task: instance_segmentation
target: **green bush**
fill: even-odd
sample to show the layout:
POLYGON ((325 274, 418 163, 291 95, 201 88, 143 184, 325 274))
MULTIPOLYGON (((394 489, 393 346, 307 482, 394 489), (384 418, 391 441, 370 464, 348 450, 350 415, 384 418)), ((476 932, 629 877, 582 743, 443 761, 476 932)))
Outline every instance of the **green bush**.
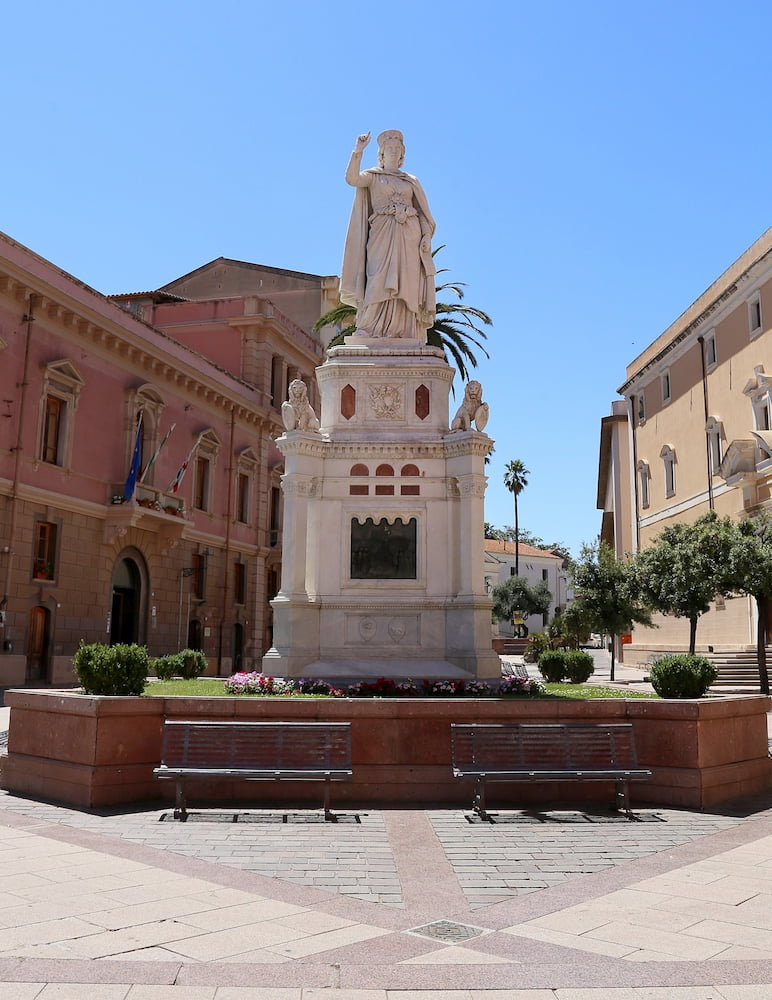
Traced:
POLYGON ((566 677, 566 670, 565 657, 563 652, 554 650, 547 650, 540 655, 538 662, 538 667, 544 679, 547 683, 560 683, 566 677))
POLYGON ((151 661, 151 669, 160 680, 170 680, 174 677, 180 675, 181 663, 179 654, 168 654, 156 658, 151 661))
POLYGON ((151 667, 160 680, 170 680, 176 676, 186 680, 194 679, 200 676, 205 672, 207 664, 206 657, 200 650, 186 649, 177 653, 164 655, 152 660, 151 667))
POLYGON ((202 651, 188 648, 181 651, 178 655, 180 659, 179 675, 184 679, 193 679, 199 677, 205 672, 207 665, 206 657, 202 651))
POLYGON ((703 696, 718 676, 718 672, 714 664, 708 659, 691 654, 662 656, 653 663, 650 673, 650 679, 656 693, 663 698, 698 698, 703 696))
POLYGON ((580 684, 585 683, 594 672, 594 662, 591 655, 583 651, 574 650, 563 653, 565 675, 569 682, 575 684, 580 684))
POLYGON ((82 641, 73 659, 74 668, 78 680, 85 694, 104 695, 138 696, 143 693, 150 664, 147 648, 136 644, 118 644, 111 646, 99 643, 87 645, 82 641))

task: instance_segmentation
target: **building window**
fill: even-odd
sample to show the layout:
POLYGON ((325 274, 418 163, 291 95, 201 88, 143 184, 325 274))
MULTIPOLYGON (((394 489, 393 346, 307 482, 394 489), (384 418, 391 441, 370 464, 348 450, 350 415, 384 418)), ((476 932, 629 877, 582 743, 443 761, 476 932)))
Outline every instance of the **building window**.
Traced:
POLYGON ((33 568, 32 577, 37 580, 53 580, 55 576, 55 568, 56 548, 57 526, 53 523, 45 521, 37 521, 35 528, 35 538, 33 568))
POLYGON ((259 465, 258 456, 251 448, 247 447, 237 454, 236 483, 236 497, 235 516, 238 521, 245 524, 250 524, 252 515, 252 506, 253 484, 259 465))
POLYGON ((279 543, 279 535, 281 528, 281 489, 278 487, 273 487, 271 491, 270 525, 269 538, 269 543, 271 547, 276 547, 279 543))
POLYGON ((716 340, 715 333, 709 333, 704 339, 704 353, 706 369, 711 370, 717 363, 717 359, 716 340))
POLYGON ((53 464, 61 464, 61 457, 60 453, 62 438, 63 415, 65 406, 64 401, 54 396, 49 395, 46 397, 41 459, 45 462, 53 464))
POLYGON ((717 475, 723 458, 723 439, 724 435, 722 422, 711 416, 706 423, 706 432, 708 440, 710 459, 710 472, 713 476, 717 475))
POLYGON ((648 463, 642 460, 638 462, 639 492, 639 502, 642 509, 650 507, 650 471, 648 463))
POLYGON ((246 564, 237 560, 234 564, 234 601, 236 604, 243 605, 246 603, 246 564))
POLYGON ((236 508, 238 521, 245 523, 249 523, 249 476, 244 473, 239 473, 237 477, 237 499, 236 508))
POLYGON ((48 364, 44 370, 40 405, 39 430, 37 454, 40 461, 64 467, 69 466, 72 446, 73 420, 81 390, 85 384, 75 366, 66 359, 48 364))
POLYGON ((645 411, 645 399, 642 391, 637 397, 637 418, 639 424, 643 424, 646 418, 645 411))
POLYGON ((197 456, 195 466, 194 497, 194 507, 206 512, 209 508, 210 466, 209 459, 201 456, 197 456))
POLYGON ((193 503, 194 508, 203 511, 211 511, 212 507, 213 483, 215 464, 221 443, 218 437, 212 429, 207 429, 199 435, 196 448, 196 456, 194 464, 193 503))
POLYGON ((191 556, 191 566, 192 570, 191 581, 191 592, 194 598, 202 601, 205 599, 206 579, 206 557, 204 554, 196 553, 191 556))
POLYGON ((754 431, 768 431, 772 429, 772 377, 765 375, 763 366, 755 366, 754 371, 754 377, 744 386, 743 393, 750 398, 753 411, 754 425, 754 431))
POLYGON ((662 374, 661 379, 662 401, 663 405, 669 403, 671 398, 671 385, 670 372, 668 371, 662 374))
POLYGON ((660 453, 663 463, 664 468, 665 496, 668 498, 674 496, 676 492, 676 472, 675 468, 676 462, 676 456, 674 451, 670 445, 665 445, 660 453))
POLYGON ((762 329, 762 312, 760 295, 756 293, 748 302, 748 313, 749 331, 751 335, 757 334, 762 329))

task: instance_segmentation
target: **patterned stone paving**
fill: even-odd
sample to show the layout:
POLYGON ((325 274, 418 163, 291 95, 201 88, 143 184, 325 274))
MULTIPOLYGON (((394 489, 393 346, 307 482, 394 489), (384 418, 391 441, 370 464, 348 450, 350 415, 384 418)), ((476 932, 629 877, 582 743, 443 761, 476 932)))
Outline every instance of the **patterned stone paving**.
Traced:
POLYGON ((518 895, 532 893, 586 874, 601 871, 631 860, 647 856, 734 826, 743 821, 743 816, 688 812, 669 809, 639 809, 632 822, 619 814, 581 811, 504 811, 494 814, 494 823, 484 822, 472 814, 455 811, 430 811, 426 814, 472 908, 490 905, 518 895), (475 837, 469 837, 470 825, 475 827, 475 837))

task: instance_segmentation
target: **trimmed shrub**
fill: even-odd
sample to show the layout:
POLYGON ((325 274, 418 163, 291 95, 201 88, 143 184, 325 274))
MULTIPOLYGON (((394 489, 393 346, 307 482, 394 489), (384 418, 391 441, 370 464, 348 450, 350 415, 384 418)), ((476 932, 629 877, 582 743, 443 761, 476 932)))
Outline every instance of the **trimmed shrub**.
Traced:
POLYGON ((650 678, 655 691, 661 698, 701 698, 719 675, 716 666, 708 659, 691 654, 666 655, 658 658, 651 667, 650 678))
POLYGON ((207 665, 206 657, 202 651, 186 648, 178 654, 180 661, 179 675, 184 679, 193 679, 199 677, 205 672, 207 665))
POLYGON ((584 651, 574 650, 562 653, 564 661, 565 676, 570 683, 577 684, 585 683, 594 672, 594 662, 592 656, 584 651))
POLYGON ((73 659, 76 676, 85 694, 101 695, 136 696, 141 695, 145 687, 150 661, 146 647, 135 644, 118 644, 111 646, 99 643, 87 645, 82 641, 73 659))
POLYGON ((179 654, 168 654, 156 658, 151 661, 151 668, 159 680, 170 681, 175 676, 179 676, 181 663, 180 662, 179 654))
POLYGON ((547 650, 540 655, 538 662, 538 667, 544 679, 548 683, 559 683, 563 681, 566 675, 566 666, 564 652, 553 650, 547 650))

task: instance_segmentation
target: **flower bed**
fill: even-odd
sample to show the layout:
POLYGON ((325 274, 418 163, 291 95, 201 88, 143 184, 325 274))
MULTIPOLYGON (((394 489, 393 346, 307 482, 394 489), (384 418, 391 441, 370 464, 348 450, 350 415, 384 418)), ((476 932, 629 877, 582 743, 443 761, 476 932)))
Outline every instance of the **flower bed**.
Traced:
POLYGON ((336 688, 322 680, 306 678, 298 679, 281 679, 255 672, 234 674, 225 681, 224 687, 227 695, 254 695, 272 697, 289 697, 293 695, 314 695, 335 698, 481 698, 504 697, 540 697, 545 695, 545 687, 538 681, 530 678, 510 677, 503 678, 500 684, 495 686, 483 681, 435 680, 414 681, 409 679, 398 681, 383 677, 371 682, 362 681, 351 684, 344 689, 336 688))

